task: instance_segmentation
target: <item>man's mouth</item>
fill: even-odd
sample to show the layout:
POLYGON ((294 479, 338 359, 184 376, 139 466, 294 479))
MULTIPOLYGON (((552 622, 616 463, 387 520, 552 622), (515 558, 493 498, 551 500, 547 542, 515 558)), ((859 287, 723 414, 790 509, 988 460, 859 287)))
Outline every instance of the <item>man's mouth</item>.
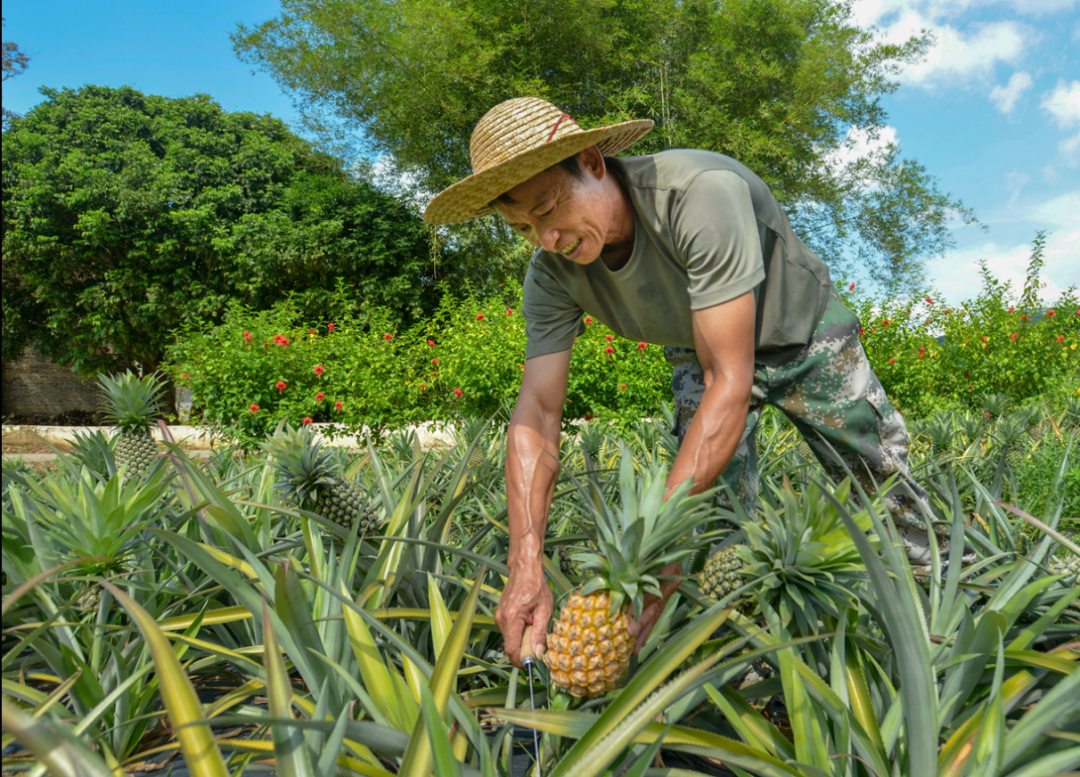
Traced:
POLYGON ((563 255, 568 256, 581 244, 583 238, 578 238, 577 240, 562 249, 561 252, 563 255))

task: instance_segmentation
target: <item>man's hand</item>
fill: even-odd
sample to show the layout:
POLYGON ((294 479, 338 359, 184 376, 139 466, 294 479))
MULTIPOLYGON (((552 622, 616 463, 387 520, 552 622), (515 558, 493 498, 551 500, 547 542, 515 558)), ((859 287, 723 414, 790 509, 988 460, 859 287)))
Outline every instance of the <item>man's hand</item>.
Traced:
POLYGON ((523 633, 527 625, 531 625, 532 652, 538 657, 542 657, 546 649, 546 639, 548 626, 553 610, 553 595, 545 580, 543 566, 523 565, 511 569, 508 581, 502 593, 494 618, 503 635, 507 657, 517 667, 521 667, 521 642, 523 633))
POLYGON ((635 655, 639 652, 645 644, 671 596, 682 582, 681 572, 679 563, 672 563, 660 569, 659 576, 680 576, 676 579, 665 581, 660 584, 661 598, 651 593, 645 596, 643 609, 640 617, 628 625, 628 630, 632 636, 636 636, 635 655))

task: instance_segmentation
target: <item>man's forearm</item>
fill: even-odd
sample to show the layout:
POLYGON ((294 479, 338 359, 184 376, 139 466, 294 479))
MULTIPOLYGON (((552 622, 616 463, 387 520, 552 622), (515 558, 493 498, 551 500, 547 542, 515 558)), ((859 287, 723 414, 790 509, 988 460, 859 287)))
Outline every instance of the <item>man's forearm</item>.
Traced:
POLYGON ((509 565, 511 569, 521 564, 540 564, 548 515, 558 472, 560 421, 559 417, 550 417, 536 406, 516 408, 509 425, 507 445, 506 474, 508 515, 510 535, 509 565))
POLYGON ((711 487, 733 458, 745 428, 752 384, 737 380, 730 376, 723 376, 708 382, 701 403, 685 436, 678 455, 667 479, 668 489, 676 487, 690 477, 694 478, 693 493, 698 493, 711 487))

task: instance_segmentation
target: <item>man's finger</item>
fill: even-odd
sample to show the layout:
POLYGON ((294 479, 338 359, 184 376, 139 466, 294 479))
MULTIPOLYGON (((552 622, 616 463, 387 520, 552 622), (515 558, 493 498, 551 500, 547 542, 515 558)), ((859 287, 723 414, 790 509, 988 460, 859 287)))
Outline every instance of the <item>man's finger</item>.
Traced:
POLYGON ((542 657, 546 651, 546 644, 548 627, 552 614, 552 610, 550 604, 543 600, 534 611, 532 625, 532 647, 534 654, 538 657, 542 657))
POLYGON ((516 617, 511 619, 505 631, 503 631, 504 641, 504 650, 508 658, 512 664, 521 668, 520 655, 521 640, 525 625, 523 618, 516 617))

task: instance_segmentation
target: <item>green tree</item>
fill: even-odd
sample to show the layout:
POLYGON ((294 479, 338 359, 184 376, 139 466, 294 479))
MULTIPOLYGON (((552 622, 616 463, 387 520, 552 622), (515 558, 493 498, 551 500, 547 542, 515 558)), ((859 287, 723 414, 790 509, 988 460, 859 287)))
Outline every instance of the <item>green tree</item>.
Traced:
MULTIPOLYGON (((241 26, 232 38, 242 59, 269 71, 310 115, 330 115, 362 131, 374 149, 390 155, 421 191, 435 192, 470 172, 468 142, 473 125, 492 105, 513 96, 539 95, 564 108, 584 128, 635 118, 653 118, 658 128, 633 151, 645 154, 673 147, 694 147, 730 154, 767 180, 808 242, 835 266, 856 259, 881 281, 917 280, 922 261, 951 245, 945 219, 951 210, 971 221, 971 213, 938 189, 931 175, 892 146, 849 164, 835 164, 836 152, 851 145, 851 129, 875 136, 886 123, 880 97, 896 89, 895 72, 924 55, 929 36, 915 37, 900 45, 886 44, 851 23, 850 0, 475 0, 467 4, 430 0, 378 3, 367 0, 283 0, 282 15, 250 28, 241 26)), ((499 224, 490 221, 450 232, 456 243, 498 254, 499 224)))
POLYGON ((218 321, 232 299, 262 310, 289 295, 300 306, 330 317, 336 312, 326 307, 342 285, 358 314, 371 304, 392 309, 403 323, 436 304, 426 232, 412 207, 345 173, 337 160, 317 152, 272 116, 225 112, 205 94, 179 99, 145 95, 131 88, 86 87, 78 90, 42 90, 46 99, 13 123, 3 136, 3 357, 14 359, 27 344, 86 375, 133 364, 156 370, 175 330, 188 320, 218 321))

